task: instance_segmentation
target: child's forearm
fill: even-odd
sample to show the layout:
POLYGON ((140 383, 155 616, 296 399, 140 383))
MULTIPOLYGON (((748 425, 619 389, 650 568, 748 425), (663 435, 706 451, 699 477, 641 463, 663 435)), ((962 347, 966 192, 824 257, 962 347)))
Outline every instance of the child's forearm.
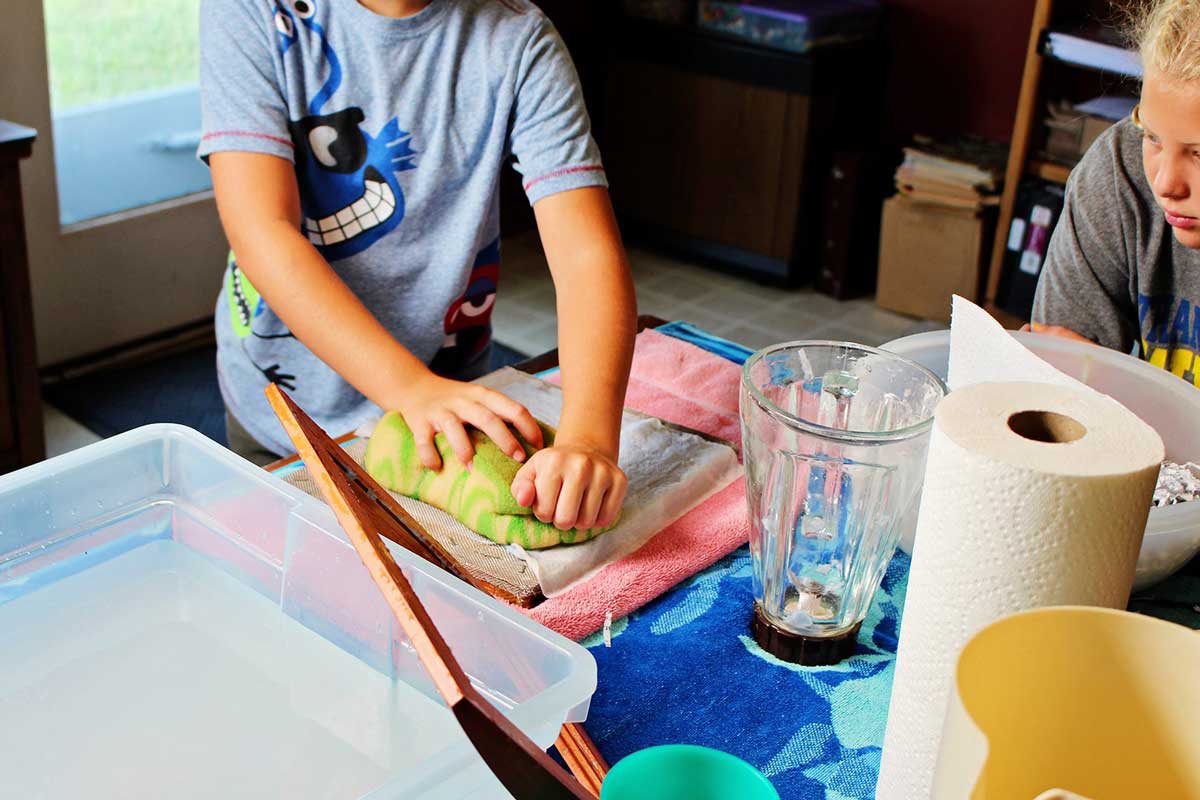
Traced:
POLYGON ((431 374, 424 364, 407 350, 373 316, 299 230, 299 200, 291 163, 276 157, 250 153, 216 153, 210 157, 215 192, 222 223, 242 271, 297 338, 364 395, 385 409, 397 409, 402 389, 431 374))
POLYGON ((559 345, 564 391, 564 406, 556 442, 585 442, 615 458, 618 451, 622 408, 629 374, 636 315, 626 311, 633 306, 632 294, 614 286, 597 286, 585 294, 582 287, 569 289, 558 301, 559 327, 559 345))
POLYGON ((428 374, 426 366, 391 335, 336 274, 310 243, 291 224, 280 222, 256 232, 253 240, 233 244, 240 266, 271 307, 303 344, 368 398, 385 409, 398 408, 400 389, 428 374))
POLYGON ((559 351, 564 391, 564 407, 556 441, 588 444, 615 458, 618 450, 622 410, 632 356, 636 319, 636 300, 626 258, 605 189, 581 189, 546 198, 536 206, 543 242, 554 277, 557 297, 559 351))

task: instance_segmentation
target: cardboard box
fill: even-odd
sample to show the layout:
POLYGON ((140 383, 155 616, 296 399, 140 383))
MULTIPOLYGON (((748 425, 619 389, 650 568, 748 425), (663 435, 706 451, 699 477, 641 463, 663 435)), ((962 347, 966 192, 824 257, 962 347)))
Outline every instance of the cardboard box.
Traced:
POLYGON ((1113 120, 1090 114, 1082 113, 1068 104, 1061 104, 1051 108, 1044 122, 1048 130, 1044 151, 1048 156, 1068 162, 1073 162, 1082 157, 1098 137, 1113 124, 1113 120))
POLYGON ((903 195, 890 197, 884 204, 882 223, 876 304, 882 308, 926 319, 949 322, 952 294, 958 294, 974 301, 978 299, 983 265, 990 249, 991 233, 994 226, 994 209, 974 210, 949 207, 916 201, 903 195))
POLYGON ((1114 124, 1112 121, 1091 115, 1087 115, 1083 121, 1079 153, 1080 157, 1089 149, 1098 137, 1114 124))

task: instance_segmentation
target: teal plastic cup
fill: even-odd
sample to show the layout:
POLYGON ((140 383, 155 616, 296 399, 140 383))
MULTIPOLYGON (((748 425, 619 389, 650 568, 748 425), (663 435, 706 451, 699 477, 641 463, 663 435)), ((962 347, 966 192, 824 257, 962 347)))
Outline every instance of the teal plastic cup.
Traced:
POLYGON ((626 757, 613 766, 602 784, 599 800, 745 800, 779 800, 778 794, 768 779, 750 764, 730 754, 710 748, 692 745, 661 745, 641 750, 626 757))

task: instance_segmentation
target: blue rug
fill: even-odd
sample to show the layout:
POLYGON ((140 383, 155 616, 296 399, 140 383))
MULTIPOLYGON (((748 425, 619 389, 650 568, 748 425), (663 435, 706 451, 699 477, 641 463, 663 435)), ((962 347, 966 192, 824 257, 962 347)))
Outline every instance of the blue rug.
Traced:
POLYGON ((197 430, 220 444, 225 445, 224 406, 217 383, 215 363, 216 347, 203 347, 136 366, 92 374, 47 387, 44 392, 46 400, 100 436, 107 437, 151 423, 168 422, 182 424, 197 430))
MULTIPOLYGON (((195 429, 222 445, 226 444, 223 401, 218 386, 215 363, 216 347, 205 347, 131 367, 98 373, 48 386, 44 392, 46 400, 100 436, 107 437, 151 423, 168 422, 182 424, 195 429)), ((494 341, 492 349, 492 370, 527 359, 525 354, 494 341)))

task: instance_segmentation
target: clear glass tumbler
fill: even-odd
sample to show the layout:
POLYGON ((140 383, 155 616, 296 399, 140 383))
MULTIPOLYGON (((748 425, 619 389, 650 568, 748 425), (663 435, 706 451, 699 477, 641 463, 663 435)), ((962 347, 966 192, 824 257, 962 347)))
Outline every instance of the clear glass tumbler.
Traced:
POLYGON ((898 542, 901 520, 919 497, 934 409, 947 391, 942 381, 929 370, 908 359, 873 348, 844 342, 808 341, 773 345, 752 355, 743 368, 740 403, 755 597, 755 635, 761 646, 782 659, 814 664, 835 662, 853 652, 856 634, 898 542))

